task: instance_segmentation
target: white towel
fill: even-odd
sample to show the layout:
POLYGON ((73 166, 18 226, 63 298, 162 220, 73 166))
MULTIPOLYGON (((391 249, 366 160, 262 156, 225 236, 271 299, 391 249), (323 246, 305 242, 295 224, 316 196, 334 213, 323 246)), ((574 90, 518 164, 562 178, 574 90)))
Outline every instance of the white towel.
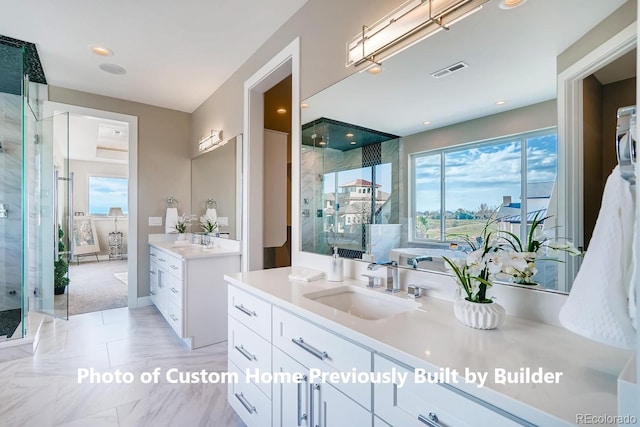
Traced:
POLYGON ((214 208, 207 208, 206 210, 205 217, 211 221, 212 223, 216 223, 218 218, 216 209, 214 208))
POLYGON ((176 227, 178 219, 178 213, 177 208, 170 207, 166 209, 165 228, 165 233, 177 233, 176 227))
POLYGON ((619 167, 616 167, 606 181, 602 204, 589 246, 568 297, 560 312, 559 320, 567 329, 591 339, 618 347, 631 348, 636 345, 635 332, 633 327, 629 310, 629 292, 633 267, 632 246, 634 231, 634 197, 629 183, 621 177, 619 167))
POLYGON ((292 267, 291 274, 287 277, 292 280, 305 281, 309 282, 321 279, 324 277, 324 272, 316 270, 311 268, 301 267, 292 267))

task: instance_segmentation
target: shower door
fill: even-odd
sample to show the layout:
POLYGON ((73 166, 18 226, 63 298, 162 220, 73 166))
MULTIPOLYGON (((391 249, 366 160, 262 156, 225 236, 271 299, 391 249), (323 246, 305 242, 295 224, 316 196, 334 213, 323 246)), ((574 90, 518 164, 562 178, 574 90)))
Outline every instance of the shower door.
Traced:
POLYGON ((72 204, 73 178, 69 170, 69 113, 62 113, 37 121, 33 153, 34 175, 30 182, 34 187, 30 194, 30 224, 34 232, 29 234, 34 248, 31 252, 32 260, 30 265, 34 298, 33 310, 59 318, 68 319, 68 303, 70 284, 69 270, 68 266, 71 259, 71 243, 73 212, 72 204))

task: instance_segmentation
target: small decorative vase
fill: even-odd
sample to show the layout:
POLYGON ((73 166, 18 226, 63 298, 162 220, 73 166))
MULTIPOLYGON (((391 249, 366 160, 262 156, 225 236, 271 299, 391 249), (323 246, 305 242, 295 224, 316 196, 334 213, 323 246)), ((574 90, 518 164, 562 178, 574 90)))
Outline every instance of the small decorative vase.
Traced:
POLYGON ((454 303, 454 313, 456 318, 462 323, 472 328, 479 329, 495 329, 503 324, 505 316, 505 312, 504 308, 495 302, 487 303, 478 303, 469 301, 465 299, 460 299, 454 303))
POLYGON ((179 241, 187 240, 186 239, 186 235, 183 233, 179 233, 176 240, 179 241))

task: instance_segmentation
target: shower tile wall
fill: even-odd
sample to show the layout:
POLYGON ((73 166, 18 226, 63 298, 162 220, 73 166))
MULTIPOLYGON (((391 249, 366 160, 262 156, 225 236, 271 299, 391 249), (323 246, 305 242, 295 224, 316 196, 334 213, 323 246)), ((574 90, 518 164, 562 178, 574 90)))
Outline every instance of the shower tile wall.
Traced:
POLYGON ((21 221, 22 201, 21 189, 22 181, 22 146, 21 141, 22 96, 4 93, 0 93, 0 141, 2 145, 2 152, 0 152, 0 203, 8 204, 8 218, 0 218, 0 310, 17 309, 21 307, 22 259, 22 225, 21 221))

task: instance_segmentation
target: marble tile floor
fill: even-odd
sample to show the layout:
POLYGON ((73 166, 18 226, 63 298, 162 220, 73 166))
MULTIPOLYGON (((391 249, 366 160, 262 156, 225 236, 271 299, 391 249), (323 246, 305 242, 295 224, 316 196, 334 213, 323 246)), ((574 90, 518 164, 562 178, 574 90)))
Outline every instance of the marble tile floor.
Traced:
POLYGON ((47 426, 85 427, 118 426, 219 426, 245 426, 228 404, 226 398, 227 384, 170 384, 162 374, 158 383, 142 384, 139 374, 159 368, 163 374, 170 368, 177 368, 181 371, 227 371, 227 342, 191 351, 186 349, 154 306, 132 309, 122 308, 73 316, 67 321, 58 320, 43 324, 41 331, 40 340, 34 356, 0 363, 0 427, 47 426), (86 381, 78 383, 79 368, 91 368, 100 373, 131 372, 135 379, 131 384, 92 384, 86 381))

